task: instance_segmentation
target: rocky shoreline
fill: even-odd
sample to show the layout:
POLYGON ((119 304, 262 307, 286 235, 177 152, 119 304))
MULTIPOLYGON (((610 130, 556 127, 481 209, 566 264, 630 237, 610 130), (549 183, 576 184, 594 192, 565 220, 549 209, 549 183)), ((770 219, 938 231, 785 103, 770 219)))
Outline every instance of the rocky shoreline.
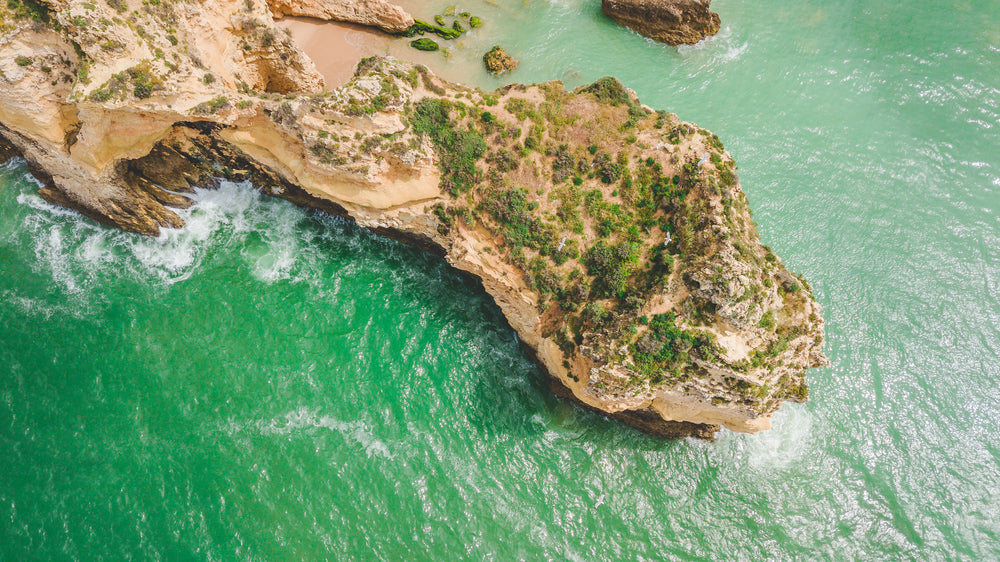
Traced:
POLYGON ((827 363, 821 351, 823 322, 807 282, 791 274, 759 239, 735 173, 735 165, 717 137, 666 112, 651 110, 613 78, 567 93, 559 83, 510 86, 492 93, 443 82, 424 69, 388 58, 364 59, 347 85, 328 91, 312 62, 274 23, 275 6, 256 1, 230 4, 90 5, 51 0, 43 4, 8 4, 0 47, 0 134, 44 184, 41 196, 102 223, 149 236, 184 224, 172 209, 191 205, 185 193, 223 178, 252 181, 261 191, 305 207, 345 217, 380 234, 417 244, 479 279, 553 383, 554 393, 657 436, 710 438, 722 426, 747 433, 763 430, 783 401, 806 399, 805 371, 827 363))

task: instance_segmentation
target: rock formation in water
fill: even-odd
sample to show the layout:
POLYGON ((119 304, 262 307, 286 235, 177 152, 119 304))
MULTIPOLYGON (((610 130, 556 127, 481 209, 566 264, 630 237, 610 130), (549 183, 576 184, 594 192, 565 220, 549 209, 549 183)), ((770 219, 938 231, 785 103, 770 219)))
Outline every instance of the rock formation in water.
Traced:
POLYGON ((760 242, 732 160, 716 136, 669 113, 649 109, 612 77, 569 93, 557 82, 485 92, 439 81, 425 69, 386 58, 364 59, 349 84, 327 91, 309 58, 274 24, 270 10, 261 0, 145 3, 12 0, 0 9, 0 136, 17 150, 44 184, 41 196, 104 223, 149 236, 184 223, 173 210, 192 204, 184 194, 222 179, 249 180, 265 193, 350 219, 379 233, 416 243, 478 278, 550 378, 557 394, 657 435, 711 437, 720 426, 747 433, 763 430, 783 401, 806 399, 805 370, 827 364, 821 350, 823 323, 809 285, 760 242))
POLYGON ((389 33, 399 34, 408 30, 415 22, 412 16, 402 8, 384 0, 266 0, 275 17, 292 16, 300 16, 316 18, 322 20, 354 23, 378 28, 389 33))
POLYGON ((640 34, 670 45, 693 44, 717 33, 721 24, 719 15, 710 10, 711 0, 602 0, 602 10, 608 17, 640 34))
POLYGON ((520 63, 512 57, 500 46, 495 46, 486 53, 483 58, 484 64, 488 72, 495 75, 500 75, 514 70, 518 67, 520 63))

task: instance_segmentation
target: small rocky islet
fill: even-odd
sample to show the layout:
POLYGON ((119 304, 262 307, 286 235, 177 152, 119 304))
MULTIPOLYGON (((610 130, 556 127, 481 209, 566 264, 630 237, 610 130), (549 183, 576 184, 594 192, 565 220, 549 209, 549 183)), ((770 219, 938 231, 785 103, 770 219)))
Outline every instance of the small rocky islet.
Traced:
MULTIPOLYGON (((561 396, 659 436, 711 438, 721 426, 750 433, 764 429, 783 401, 807 399, 806 370, 827 364, 822 351, 823 321, 807 281, 789 272, 759 237, 732 159, 717 136, 670 113, 645 107, 631 91, 610 77, 569 92, 559 82, 507 86, 491 93, 441 81, 426 68, 387 58, 365 58, 348 84, 328 90, 310 58, 273 22, 276 16, 293 15, 359 23, 409 37, 458 28, 420 22, 385 1, 204 3, 198 11, 167 2, 141 4, 13 1, 1 8, 7 41, 0 46, 0 135, 6 152, 22 155, 43 185, 41 196, 106 224, 149 236, 184 224, 173 210, 193 204, 185 193, 223 178, 251 181, 267 194, 346 217, 374 231, 420 245, 480 279, 561 396)), ((474 15, 457 14, 473 28, 474 15)))

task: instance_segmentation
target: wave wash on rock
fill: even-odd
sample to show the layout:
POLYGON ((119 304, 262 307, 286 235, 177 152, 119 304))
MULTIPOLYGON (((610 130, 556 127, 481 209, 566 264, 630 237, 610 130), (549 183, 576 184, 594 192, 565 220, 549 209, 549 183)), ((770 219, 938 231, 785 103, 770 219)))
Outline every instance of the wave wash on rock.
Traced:
POLYGON ((45 185, 40 192, 47 200, 73 208, 98 221, 150 236, 184 223, 173 210, 192 203, 184 193, 224 178, 252 180, 265 193, 348 218, 377 232, 415 242, 478 278, 552 381, 555 393, 658 436, 711 438, 720 426, 747 433, 763 430, 783 401, 806 399, 805 370, 827 364, 821 350, 823 323, 807 282, 788 272, 771 250, 761 244, 729 154, 716 136, 669 113, 647 109, 613 77, 569 93, 557 82, 485 92, 439 81, 425 69, 383 57, 362 60, 353 79, 339 90, 327 91, 313 64, 274 23, 269 7, 254 0, 189 4, 84 3, 50 0, 45 4, 8 4, 3 15, 8 27, 0 45, 0 135, 22 155, 45 185))

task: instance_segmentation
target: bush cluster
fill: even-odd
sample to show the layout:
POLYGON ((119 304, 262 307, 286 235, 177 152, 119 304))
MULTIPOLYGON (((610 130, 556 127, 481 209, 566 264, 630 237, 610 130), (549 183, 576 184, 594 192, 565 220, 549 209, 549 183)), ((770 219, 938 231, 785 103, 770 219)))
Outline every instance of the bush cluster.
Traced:
POLYGON ((600 297, 620 297, 624 296, 627 286, 628 279, 638 262, 639 254, 639 244, 629 241, 622 241, 613 245, 606 245, 601 241, 587 251, 584 257, 589 274, 595 277, 592 293, 600 297))
POLYGON ((716 345, 711 335, 705 333, 682 329, 676 325, 676 318, 673 312, 655 315, 649 322, 649 329, 632 345, 633 357, 641 374, 652 377, 655 384, 681 375, 680 369, 689 362, 692 355, 707 359, 714 358, 716 345))
POLYGON ((442 175, 442 186, 454 196, 470 190, 482 177, 475 164, 485 154, 487 146, 483 137, 479 132, 458 127, 450 118, 452 103, 436 99, 423 99, 414 106, 410 119, 413 130, 418 134, 425 134, 430 138, 438 153, 442 175))

